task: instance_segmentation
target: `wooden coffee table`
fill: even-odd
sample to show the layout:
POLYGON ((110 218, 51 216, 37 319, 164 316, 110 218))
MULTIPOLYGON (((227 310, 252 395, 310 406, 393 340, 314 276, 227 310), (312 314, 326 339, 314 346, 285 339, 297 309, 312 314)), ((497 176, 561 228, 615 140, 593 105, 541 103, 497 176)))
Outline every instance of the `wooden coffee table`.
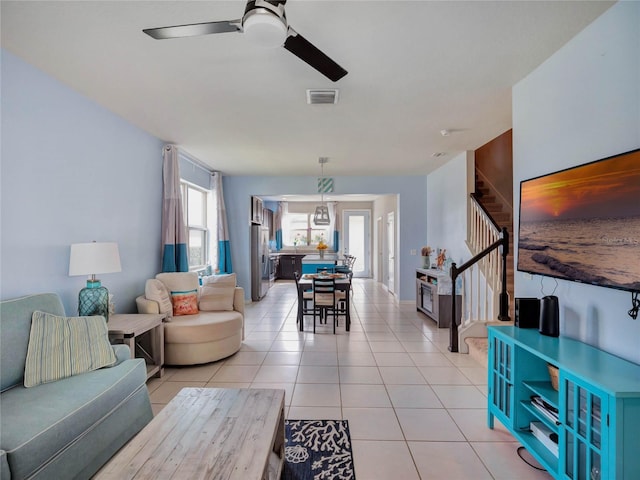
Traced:
POLYGON ((236 479, 241 480, 280 479, 284 458, 284 390, 259 389, 184 388, 177 395, 158 415, 105 465, 94 478, 99 479, 190 479, 236 479))

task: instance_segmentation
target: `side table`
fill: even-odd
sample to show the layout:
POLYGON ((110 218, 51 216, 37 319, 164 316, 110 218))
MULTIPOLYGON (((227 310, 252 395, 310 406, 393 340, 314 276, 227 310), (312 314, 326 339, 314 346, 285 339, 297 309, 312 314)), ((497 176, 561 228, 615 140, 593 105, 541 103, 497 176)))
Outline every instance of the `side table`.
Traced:
POLYGON ((110 341, 120 341, 129 346, 131 353, 131 357, 135 358, 137 352, 147 363, 147 379, 153 376, 160 377, 163 375, 164 356, 164 325, 162 323, 166 316, 165 314, 116 314, 110 316, 107 324, 110 341), (149 331, 150 339, 150 353, 139 342, 140 336, 149 331))

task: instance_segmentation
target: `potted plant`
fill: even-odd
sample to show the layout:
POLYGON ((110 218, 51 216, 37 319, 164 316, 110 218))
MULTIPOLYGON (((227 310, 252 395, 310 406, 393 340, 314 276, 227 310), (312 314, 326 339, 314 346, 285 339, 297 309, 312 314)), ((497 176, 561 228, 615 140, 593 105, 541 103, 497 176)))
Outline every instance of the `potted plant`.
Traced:
POLYGON ((325 240, 321 239, 316 247, 319 253, 319 255, 321 259, 325 257, 324 256, 325 251, 328 247, 328 245, 323 241, 325 240))

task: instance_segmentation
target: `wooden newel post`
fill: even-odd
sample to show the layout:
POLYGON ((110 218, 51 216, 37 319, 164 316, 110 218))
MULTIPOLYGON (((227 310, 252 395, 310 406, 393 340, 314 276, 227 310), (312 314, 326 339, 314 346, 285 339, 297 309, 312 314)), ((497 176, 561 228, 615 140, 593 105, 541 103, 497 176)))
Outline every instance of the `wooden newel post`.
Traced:
POLYGON ((509 235, 507 229, 503 227, 502 230, 502 285, 501 292, 499 295, 499 314, 498 319, 501 321, 510 321, 509 310, 509 302, 507 290, 507 256, 509 253, 509 235))
POLYGON ((455 262, 451 264, 450 273, 451 280, 452 284, 452 291, 451 295, 452 301, 451 315, 450 328, 450 338, 449 351, 455 353, 459 352, 458 345, 458 330, 456 306, 456 294, 457 296, 456 287, 456 283, 458 275, 458 270, 455 262))

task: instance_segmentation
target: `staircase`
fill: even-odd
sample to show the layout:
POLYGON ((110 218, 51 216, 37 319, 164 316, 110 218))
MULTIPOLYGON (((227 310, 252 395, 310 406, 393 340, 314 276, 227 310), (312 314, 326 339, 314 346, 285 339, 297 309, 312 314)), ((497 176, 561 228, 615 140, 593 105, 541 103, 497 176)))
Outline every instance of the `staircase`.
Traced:
MULTIPOLYGON (((482 179, 483 175, 478 171, 476 171, 475 192, 475 198, 495 224, 499 230, 506 228, 511 234, 509 242, 509 251, 512 259, 514 258, 513 231, 513 208, 511 204, 492 188, 491 183, 482 179)), ((509 304, 509 315, 512 319, 515 318, 514 286, 514 262, 510 261, 507 265, 507 290, 511 300, 509 304)))
MULTIPOLYGON (((465 310, 458 333, 458 348, 461 353, 469 353, 481 363, 486 365, 487 345, 487 325, 506 323, 498 320, 499 296, 502 286, 502 257, 498 251, 494 251, 471 268, 464 276, 464 300, 465 310)), ((475 256, 500 238, 502 229, 506 228, 508 232, 513 232, 512 206, 492 187, 491 183, 476 169, 475 192, 469 196, 471 218, 467 236, 467 244, 471 252, 475 256)), ((514 273, 513 250, 513 234, 509 234, 509 256, 506 261, 506 288, 509 299, 507 312, 510 319, 514 319, 514 273)))

